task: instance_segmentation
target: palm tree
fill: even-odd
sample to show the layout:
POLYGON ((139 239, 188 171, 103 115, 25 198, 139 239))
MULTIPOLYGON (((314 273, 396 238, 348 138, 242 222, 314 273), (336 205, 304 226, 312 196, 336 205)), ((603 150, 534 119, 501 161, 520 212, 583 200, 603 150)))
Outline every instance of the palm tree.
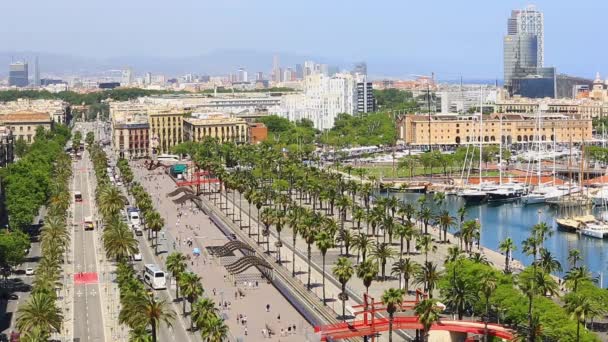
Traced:
POLYGON ((558 272, 562 271, 561 263, 557 259, 551 255, 550 251, 543 248, 540 251, 540 256, 538 262, 538 266, 545 272, 549 274, 551 273, 558 272))
POLYGON ((333 269, 332 273, 338 280, 341 284, 341 291, 340 298, 342 301, 342 317, 345 322, 346 318, 345 313, 345 301, 348 300, 348 296, 346 292, 346 285, 352 276, 354 272, 351 262, 348 258, 340 257, 337 262, 333 269))
POLYGON ((164 299, 158 299, 151 293, 145 294, 141 304, 138 308, 152 328, 152 342, 156 342, 157 338, 156 333, 158 324, 162 322, 171 327, 176 316, 174 311, 169 307, 169 303, 164 299))
POLYGON ((16 325, 17 329, 22 332, 33 331, 34 329, 38 329, 45 333, 60 332, 62 323, 64 318, 60 310, 56 305, 54 296, 39 292, 34 292, 25 304, 19 308, 17 312, 16 325))
POLYGON ((444 233, 444 243, 447 243, 447 233, 448 229, 454 225, 456 221, 455 218, 450 215, 449 211, 445 210, 444 211, 443 210, 439 216, 438 215, 437 221, 439 225, 442 229, 444 233))
MULTIPOLYGON (((267 247, 266 254, 270 254, 269 244, 270 232, 270 226, 276 222, 276 212, 273 208, 269 207, 265 207, 262 211, 260 215, 260 219, 264 227, 263 235, 266 237, 267 247)), ((259 233, 258 236, 258 244, 260 243, 259 238, 259 233)))
POLYGON ((175 297, 179 299, 179 276, 185 271, 187 267, 186 260, 187 260, 186 256, 179 252, 174 252, 167 256, 165 265, 167 269, 173 276, 175 280, 176 286, 176 292, 175 297))
POLYGON ((353 247, 357 252, 357 262, 360 254, 362 257, 362 261, 365 262, 367 253, 372 250, 373 244, 373 240, 366 234, 361 232, 353 238, 353 247))
POLYGON ((539 222, 541 223, 535 224, 532 228, 532 232, 534 236, 538 237, 539 241, 539 244, 542 246, 545 240, 549 237, 553 235, 553 232, 549 226, 544 222, 539 222))
POLYGON ((577 262, 582 260, 582 258, 580 254, 580 250, 576 249, 570 249, 568 252, 568 257, 567 259, 569 263, 570 263, 572 268, 576 268, 577 266, 577 262))
POLYGON ((307 245, 307 252, 308 274, 307 287, 310 291, 311 285, 311 260, 312 244, 315 242, 317 233, 319 228, 318 227, 320 219, 317 213, 313 213, 310 215, 306 215, 302 223, 302 226, 300 230, 300 233, 304 240, 307 245))
POLYGON ((501 241, 499 245, 499 249, 501 252, 505 254, 505 273, 510 273, 510 263, 512 252, 516 250, 517 248, 513 240, 509 237, 507 237, 507 238, 501 241))
POLYGON ((488 328, 487 326, 489 318, 489 308, 490 310, 489 302, 490 298, 496 289, 497 285, 497 279, 492 271, 487 271, 489 272, 484 273, 481 279, 480 286, 480 292, 483 296, 485 300, 485 306, 484 329, 484 338, 485 342, 488 342, 488 328))
POLYGON ((192 305, 191 315, 192 329, 194 332, 194 328, 201 329, 210 318, 218 313, 219 310, 215 307, 215 303, 211 299, 207 298, 200 298, 192 305))
POLYGON ((393 265, 392 270, 392 274, 398 276, 399 280, 399 288, 404 290, 406 294, 409 292, 409 281, 412 276, 419 270, 420 266, 419 264, 409 258, 405 258, 400 260, 393 265), (403 278, 403 283, 401 282, 403 278))
POLYGON ((432 236, 428 235, 420 235, 417 239, 416 248, 425 254, 425 262, 428 262, 428 254, 429 252, 433 252, 433 253, 437 251, 437 246, 433 244, 432 236))
POLYGON ((446 257, 444 261, 445 264, 451 263, 463 258, 463 253, 461 249, 457 246, 450 246, 448 249, 446 257))
POLYGON ((576 342, 580 341, 580 327, 581 321, 585 327, 587 318, 592 318, 606 311, 599 305, 595 299, 582 295, 578 294, 574 294, 571 296, 567 296, 566 299, 565 309, 570 315, 570 319, 576 319, 577 323, 577 329, 576 342))
POLYGON ((116 215, 123 209, 126 202, 126 198, 122 195, 119 189, 113 186, 106 186, 98 190, 98 199, 97 201, 100 211, 104 217, 111 217, 116 215))
POLYGON ((201 337, 205 340, 209 342, 221 342, 225 341, 228 335, 228 328, 225 323, 224 320, 217 315, 212 315, 203 325, 201 329, 201 337))
POLYGON ((356 207, 353 211, 352 215, 353 223, 356 222, 356 229, 360 231, 361 227, 361 222, 365 217, 365 211, 363 211, 360 207, 356 207))
POLYGON ((459 320, 463 320, 464 311, 473 306, 473 304, 477 302, 478 298, 474 284, 465 281, 460 277, 455 279, 455 280, 447 290, 443 294, 443 302, 454 311, 457 313, 459 320))
POLYGON ((392 333, 393 327, 394 315, 397 309, 397 307, 402 305, 404 294, 403 290, 399 289, 390 288, 385 290, 382 296, 381 300, 383 304, 387 307, 387 311, 389 315, 389 342, 392 342, 392 333))
POLYGON ((477 252, 471 255, 469 259, 474 262, 480 264, 489 266, 491 264, 487 259, 487 258, 484 254, 477 252))
MULTIPOLYGON (((157 211, 153 211, 145 218, 146 220, 146 225, 149 230, 149 233, 154 231, 155 239, 155 254, 158 254, 158 232, 163 228, 164 224, 164 220, 157 211)), ((149 238, 150 240, 150 236, 149 234, 149 238)))
POLYGON ((337 241, 342 242, 341 246, 344 246, 344 252, 345 252, 344 256, 349 257, 350 255, 350 248, 353 243, 354 239, 354 235, 348 230, 344 229, 338 232, 337 241))
POLYGON ((356 273, 357 277, 361 279, 366 289, 366 293, 368 293, 370 287, 372 282, 377 276, 379 272, 379 268, 377 262, 371 260, 367 260, 362 262, 356 266, 356 273))
POLYGON ((437 269, 437 265, 431 262, 425 262, 423 266, 419 268, 417 273, 415 275, 415 283, 423 285, 425 290, 428 294, 429 298, 433 298, 433 291, 436 285, 439 281, 442 275, 442 273, 437 269))
POLYGON ((435 299, 429 298, 431 299, 425 299, 421 301, 414 307, 414 311, 423 327, 423 334, 425 340, 431 327, 435 322, 439 321, 439 312, 440 310, 435 299))
MULTIPOLYGON (((188 301, 192 308, 192 303, 196 300, 202 295, 204 291, 201 285, 201 277, 195 273, 191 272, 183 272, 179 277, 179 286, 182 290, 182 294, 188 301)), ((185 301, 183 301, 183 315, 186 315, 186 308, 185 301)))
POLYGON ((395 253, 386 243, 376 243, 372 251, 371 256, 380 263, 381 269, 382 279, 386 281, 385 270, 387 261, 393 258, 395 253))
POLYGON ((136 254, 138 251, 138 242, 133 235, 133 232, 129 229, 125 223, 115 220, 114 220, 104 229, 102 236, 107 257, 120 262, 125 260, 130 256, 136 254))
POLYGON ((564 278, 565 282, 565 286, 571 290, 576 293, 578 289, 578 285, 586 281, 592 281, 593 279, 587 267, 583 265, 584 266, 574 267, 567 272, 564 278))
POLYGON ((535 274, 534 282, 536 286, 537 292, 543 296, 551 297, 557 295, 559 291, 559 287, 556 281, 552 278, 550 274, 541 270, 535 274))
MULTIPOLYGON (((296 245, 297 237, 300 233, 300 227, 302 224, 302 217, 304 213, 305 213, 301 207, 293 207, 288 214, 287 218, 287 222, 292 230, 292 245, 294 250, 296 249, 296 245)), ((292 253, 292 277, 295 277, 295 257, 296 253, 292 253)))
POLYGON ((22 342, 37 342, 48 341, 50 336, 50 334, 41 328, 37 326, 32 329, 28 331, 22 332, 22 333, 19 337, 19 341, 22 342))
MULTIPOLYGON (((429 223, 433 217, 433 213, 429 207, 423 207, 419 213, 418 214, 418 218, 422 221, 424 228, 424 234, 428 236, 428 227, 429 223)), ((425 197, 420 197, 423 198, 425 197)))
POLYGON ((323 295, 323 304, 326 305, 325 284, 325 266, 326 254, 328 249, 334 247, 334 238, 325 230, 318 232, 315 238, 317 247, 322 255, 322 275, 323 281, 322 279, 323 295))

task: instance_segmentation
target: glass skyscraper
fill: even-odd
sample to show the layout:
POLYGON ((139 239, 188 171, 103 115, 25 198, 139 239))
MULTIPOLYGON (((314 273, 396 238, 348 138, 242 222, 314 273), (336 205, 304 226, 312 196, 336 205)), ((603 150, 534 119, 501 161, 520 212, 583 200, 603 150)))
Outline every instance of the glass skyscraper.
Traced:
POLYGON ((24 87, 29 86, 28 75, 28 63, 22 62, 14 62, 9 65, 9 86, 24 87))

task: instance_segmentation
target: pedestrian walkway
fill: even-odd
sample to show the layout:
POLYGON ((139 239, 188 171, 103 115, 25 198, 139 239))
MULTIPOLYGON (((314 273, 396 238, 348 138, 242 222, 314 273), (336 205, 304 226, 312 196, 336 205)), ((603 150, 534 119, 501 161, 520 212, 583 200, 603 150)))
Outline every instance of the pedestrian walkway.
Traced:
MULTIPOLYGON (((257 341, 261 340, 278 341, 305 341, 307 335, 313 335, 313 328, 288 301, 270 284, 265 281, 257 270, 250 269, 243 276, 232 278, 221 263, 222 259, 211 257, 206 248, 212 246, 222 246, 229 241, 226 237, 204 213, 190 203, 182 205, 176 204, 165 195, 175 189, 175 183, 161 171, 149 171, 141 167, 142 163, 131 163, 135 177, 148 191, 154 199, 156 208, 164 219, 172 247, 189 256, 190 269, 200 275, 205 289, 205 295, 213 299, 217 306, 221 307, 220 314, 224 318, 233 338, 240 338, 244 341, 257 341), (200 256, 195 256, 194 248, 198 248, 201 252, 200 256), (272 334, 269 338, 269 330, 272 334)), ((235 251, 235 260, 240 255, 235 251)))

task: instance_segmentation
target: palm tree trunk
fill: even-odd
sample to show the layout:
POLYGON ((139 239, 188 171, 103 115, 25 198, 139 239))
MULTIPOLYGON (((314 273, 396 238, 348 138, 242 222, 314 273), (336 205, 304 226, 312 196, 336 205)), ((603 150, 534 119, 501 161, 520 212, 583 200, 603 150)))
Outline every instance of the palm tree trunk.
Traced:
POLYGON ((579 342, 580 340, 580 322, 577 317, 577 330, 576 341, 579 342))
POLYGON ((239 229, 242 229, 242 211, 241 207, 242 201, 242 192, 239 191, 239 203, 238 207, 239 219, 239 229))
POLYGON ((322 256, 322 276, 323 276, 322 280, 323 284, 322 283, 323 289, 323 305, 326 305, 326 301, 325 282, 325 253, 323 253, 322 256))
POLYGON ((307 286, 308 290, 310 290, 311 280, 311 244, 308 244, 307 250, 308 268, 308 277, 307 286))
POLYGON ((157 342, 156 329, 156 323, 155 319, 152 319, 151 322, 152 338, 152 342, 157 342))
POLYGON ((179 287, 177 283, 177 279, 175 276, 176 285, 176 289, 175 296, 177 300, 179 297, 179 287))
POLYGON ((346 283, 342 283, 342 293, 343 297, 342 302, 342 316, 344 322, 346 320, 345 311, 345 300, 346 293, 345 289, 346 283))
POLYGON ((405 294, 407 295, 409 292, 409 279, 407 276, 406 278, 404 273, 404 285, 405 294))
POLYGON ((251 202, 249 202, 248 213, 248 227, 249 233, 248 231, 248 236, 251 237, 251 230, 252 226, 251 221, 251 202))
POLYGON ((402 236, 400 239, 400 260, 404 259, 403 258, 403 251, 404 243, 404 239, 402 236))
POLYGON ((509 251, 507 248, 507 251, 505 253, 505 272, 509 272, 509 251))
POLYGON ((281 255, 281 245, 282 247, 281 238, 281 230, 277 230, 278 236, 277 252, 278 262, 280 264, 282 264, 281 255))
POLYGON ((182 313, 185 317, 186 313, 186 300, 185 296, 182 300, 183 308, 182 306, 183 311, 182 309, 182 313))
POLYGON ((294 277, 296 276, 295 271, 295 258, 296 244, 296 240, 297 234, 296 236, 295 231, 292 231, 292 247, 293 245, 292 254, 292 277, 294 277))
POLYGON ((392 338, 393 324, 393 314, 391 314, 389 318, 389 342, 392 342, 392 338))

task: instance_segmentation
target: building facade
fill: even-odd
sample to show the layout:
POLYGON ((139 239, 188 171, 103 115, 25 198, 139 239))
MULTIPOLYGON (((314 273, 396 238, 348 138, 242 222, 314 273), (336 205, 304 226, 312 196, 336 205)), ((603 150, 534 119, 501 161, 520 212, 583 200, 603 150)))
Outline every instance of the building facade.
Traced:
POLYGON ((536 50, 537 54, 538 67, 544 67, 544 17, 543 13, 537 10, 535 6, 531 5, 521 10, 513 10, 508 21, 508 35, 527 34, 536 36, 537 38, 536 42, 537 46, 536 50))
POLYGON ((608 115, 608 103, 601 101, 590 99, 545 99, 545 100, 515 97, 507 99, 500 99, 495 106, 495 112, 510 114, 514 113, 521 114, 531 114, 536 113, 542 109, 543 113, 567 115, 576 119, 580 118, 586 120, 600 117, 604 117, 608 115))
POLYGON ((183 119, 187 112, 179 111, 162 111, 158 112, 148 112, 150 144, 151 154, 163 154, 170 153, 172 148, 183 141, 183 119))
POLYGON ((113 126, 112 143, 113 148, 121 157, 129 159, 134 158, 140 158, 149 156, 150 150, 149 123, 145 120, 135 120, 130 122, 118 123, 113 126))
POLYGON ((29 144, 33 142, 38 127, 41 127, 48 131, 52 128, 53 121, 48 113, 24 112, 14 112, 16 113, 4 114, 0 114, 0 124, 5 126, 11 130, 14 141, 21 139, 29 144))
POLYGON ((332 128, 335 120, 338 114, 344 113, 352 115, 357 112, 357 81, 354 75, 348 74, 337 74, 333 76, 328 76, 322 72, 318 72, 305 77, 304 84, 304 89, 302 93, 284 95, 281 100, 281 104, 280 115, 293 121, 304 119, 312 120, 315 128, 322 130, 332 128))
POLYGON ((6 126, 0 126, 0 167, 6 167, 10 163, 12 163, 14 159, 14 140, 13 135, 10 129, 6 126))
POLYGON ((14 62, 9 65, 9 78, 8 82, 9 86, 21 87, 25 87, 29 86, 28 63, 24 62, 14 62))
POLYGON ((207 137, 217 138, 220 142, 225 142, 244 143, 248 142, 248 126, 245 120, 222 113, 195 113, 190 117, 183 119, 183 135, 184 141, 189 141, 198 142, 207 137))
POLYGON ((505 144, 513 144, 526 143, 532 141, 542 141, 551 142, 555 139, 556 143, 567 143, 571 142, 578 143, 592 140, 592 120, 573 119, 564 115, 544 115, 541 121, 540 129, 535 115, 516 114, 496 114, 484 116, 483 122, 480 126, 479 115, 459 115, 449 114, 432 116, 420 115, 407 115, 398 122, 399 137, 407 144, 416 146, 427 145, 453 145, 478 144, 482 135, 484 143, 493 144, 500 143, 501 136, 505 144), (500 117, 502 115, 502 124, 500 117), (481 130, 483 126, 483 135, 481 130))
POLYGON ((248 135, 249 141, 247 141, 251 144, 256 144, 266 140, 268 136, 268 130, 266 126, 262 123, 248 123, 248 135))
POLYGON ((365 113, 374 112, 376 108, 375 107, 375 99, 373 93, 373 89, 372 82, 362 81, 364 82, 357 82, 357 106, 356 113, 365 113))

